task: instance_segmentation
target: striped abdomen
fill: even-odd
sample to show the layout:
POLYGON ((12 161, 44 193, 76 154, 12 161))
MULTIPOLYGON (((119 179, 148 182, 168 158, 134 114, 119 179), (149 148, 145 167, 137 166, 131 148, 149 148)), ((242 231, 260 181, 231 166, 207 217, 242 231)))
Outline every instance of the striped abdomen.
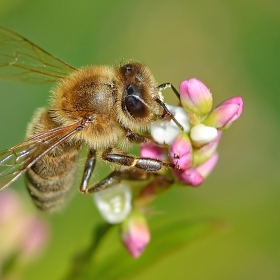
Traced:
MULTIPOLYGON (((45 211, 53 211, 61 207, 61 206, 67 199, 70 194, 75 179, 75 175, 78 164, 78 160, 79 146, 75 145, 71 145, 68 143, 62 143, 53 149, 34 164, 26 173, 26 183, 29 193, 37 207, 45 211)), ((28 137, 35 134, 52 129, 54 126, 53 122, 48 113, 45 109, 41 109, 35 116, 29 126, 28 131, 28 137)))

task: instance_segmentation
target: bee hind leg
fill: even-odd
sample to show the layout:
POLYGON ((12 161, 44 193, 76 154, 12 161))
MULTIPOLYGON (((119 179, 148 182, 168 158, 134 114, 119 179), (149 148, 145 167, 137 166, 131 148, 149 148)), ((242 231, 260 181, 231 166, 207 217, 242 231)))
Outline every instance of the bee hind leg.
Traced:
POLYGON ((91 175, 94 168, 95 160, 95 151, 90 151, 85 166, 83 178, 80 188, 80 192, 85 194, 97 192, 116 184, 120 183, 121 180, 144 180, 148 178, 151 174, 161 170, 161 169, 166 168, 179 169, 179 166, 173 163, 162 161, 157 159, 136 157, 135 156, 126 154, 119 150, 117 151, 111 148, 109 148, 102 153, 102 159, 121 166, 120 170, 116 170, 112 172, 104 179, 98 183, 88 188, 88 183, 91 175))
POLYGON ((157 159, 152 158, 148 158, 136 157, 132 155, 123 154, 119 152, 120 153, 116 153, 111 149, 107 149, 102 155, 103 160, 108 161, 112 163, 128 167, 136 167, 140 169, 142 169, 148 172, 155 172, 159 171, 165 167, 175 169, 179 169, 178 165, 173 163, 167 162, 157 159))
POLYGON ((121 182, 121 180, 146 180, 149 176, 151 174, 149 174, 143 170, 136 168, 128 168, 124 167, 119 170, 116 170, 112 172, 104 179, 98 183, 86 189, 85 193, 92 193, 100 191, 113 185, 117 184, 121 182))

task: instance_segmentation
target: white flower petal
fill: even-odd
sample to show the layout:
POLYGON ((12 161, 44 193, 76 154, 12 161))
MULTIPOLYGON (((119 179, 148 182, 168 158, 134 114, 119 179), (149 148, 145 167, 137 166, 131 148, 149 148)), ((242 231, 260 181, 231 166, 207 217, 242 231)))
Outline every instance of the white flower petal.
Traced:
POLYGON ((198 124, 191 129, 190 136, 191 138, 194 142, 203 144, 208 143, 212 141, 217 138, 218 134, 218 132, 216 128, 208 126, 206 126, 203 124, 198 124))
POLYGON ((114 224, 122 222, 127 216, 130 212, 132 207, 131 202, 132 198, 131 189, 127 184, 121 183, 114 186, 112 186, 99 192, 94 193, 93 196, 96 205, 100 213, 105 220, 109 223, 114 224))
POLYGON ((153 122, 151 125, 151 134, 155 141, 161 144, 167 143, 165 144, 171 144, 172 142, 175 138, 180 132, 180 129, 174 124, 170 122, 161 120, 160 120, 153 122))
MULTIPOLYGON (((161 144, 171 144, 175 138, 181 131, 179 127, 171 120, 172 121, 161 120, 157 120, 151 124, 151 134, 155 141, 161 144)), ((174 115, 176 119, 184 128, 184 132, 189 132, 190 128, 190 126, 188 116, 184 109, 181 107, 177 107, 170 105, 166 105, 169 111, 174 115)))
MULTIPOLYGON (((175 113, 174 111, 175 117, 180 124, 184 127, 184 131, 188 133, 190 130, 190 124, 187 112, 183 109, 185 108, 179 107, 175 107, 175 113)), ((174 124, 174 125, 176 124, 172 121, 174 124)))

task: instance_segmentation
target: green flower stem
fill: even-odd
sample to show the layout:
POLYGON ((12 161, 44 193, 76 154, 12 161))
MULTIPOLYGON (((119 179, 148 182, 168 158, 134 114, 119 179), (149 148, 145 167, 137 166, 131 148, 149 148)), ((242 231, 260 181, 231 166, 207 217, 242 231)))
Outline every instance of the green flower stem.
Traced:
POLYGON ((103 223, 105 224, 101 224, 95 228, 92 237, 92 242, 88 248, 86 248, 83 252, 79 253, 74 257, 72 265, 70 265, 71 269, 69 273, 64 279, 67 280, 80 279, 82 279, 78 276, 83 275, 84 271, 87 271, 89 267, 93 265, 95 253, 104 237, 106 236, 115 225, 107 224, 109 223, 103 223))

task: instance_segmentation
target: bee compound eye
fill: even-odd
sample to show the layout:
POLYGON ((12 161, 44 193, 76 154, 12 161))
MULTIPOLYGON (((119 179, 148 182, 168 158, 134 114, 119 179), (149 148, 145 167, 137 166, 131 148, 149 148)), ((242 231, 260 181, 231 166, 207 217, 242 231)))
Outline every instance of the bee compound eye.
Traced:
POLYGON ((128 95, 125 99, 125 105, 128 111, 132 117, 141 118, 143 118, 147 116, 147 109, 143 102, 136 97, 131 95, 128 95))
POLYGON ((131 85, 127 85, 129 86, 126 86, 126 91, 128 95, 132 95, 136 93, 135 92, 132 86, 131 85))

